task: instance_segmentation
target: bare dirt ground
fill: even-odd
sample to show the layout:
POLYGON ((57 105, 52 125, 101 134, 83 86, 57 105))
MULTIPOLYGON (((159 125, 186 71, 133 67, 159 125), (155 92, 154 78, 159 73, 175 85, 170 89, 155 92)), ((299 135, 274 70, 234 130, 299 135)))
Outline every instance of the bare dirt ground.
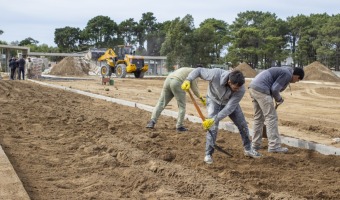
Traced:
MULTIPOLYGON (((205 139, 205 133, 200 125, 185 121, 189 131, 181 134, 175 132, 175 118, 161 116, 154 130, 144 128, 151 114, 145 111, 83 96, 59 89, 54 89, 27 81, 18 81, 0 80, 0 103, 1 107, 0 142, 22 182, 31 199, 340 199, 340 157, 323 155, 313 151, 290 147, 289 154, 270 154, 265 150, 261 150, 265 157, 259 159, 250 159, 243 156, 240 138, 237 134, 221 130, 217 143, 235 156, 230 158, 218 152, 214 153, 214 163, 208 166, 203 162, 205 139)), ((281 133, 320 142, 331 143, 331 138, 339 137, 340 87, 339 83, 325 84, 297 83, 291 85, 292 96, 290 90, 284 91, 285 103, 278 108, 281 133)), ((102 85, 98 77, 93 80, 81 81, 48 81, 51 83, 117 98, 133 101, 154 106, 159 96, 164 79, 115 79, 114 86, 102 85)), ((249 95, 247 92, 241 103, 251 127, 252 107, 249 95)), ((188 97, 187 114, 197 115, 188 97)), ((205 93, 207 82, 199 81, 201 92, 205 93)), ((173 100, 166 109, 177 110, 177 104, 173 100)))
MULTIPOLYGON (((340 137, 340 123, 338 119, 340 118, 340 82, 320 82, 302 81, 291 85, 291 89, 287 88, 282 94, 285 100, 284 104, 279 107, 277 111, 279 116, 281 134, 289 136, 303 139, 337 147, 340 147, 340 143, 334 143, 333 138, 340 137)), ((118 79, 114 79, 115 82, 113 86, 107 85, 102 85, 99 77, 91 76, 93 80, 67 81, 50 81, 51 83, 67 87, 81 90, 93 93, 140 103, 152 106, 155 106, 160 95, 165 78, 150 78, 138 79, 132 78, 118 79)), ((253 108, 248 90, 241 102, 241 105, 250 127, 252 127, 253 108)), ((197 112, 188 96, 187 114, 198 116, 197 112)), ((199 84, 200 91, 202 95, 206 94, 208 82, 201 80, 199 84)), ((166 109, 178 111, 176 101, 174 100, 169 103, 166 109)), ((206 114, 205 106, 201 106, 202 112, 206 114)), ((246 80, 246 88, 250 81, 246 80)), ((224 121, 232 122, 228 118, 224 121)), ((145 125, 149 118, 145 119, 145 125)), ((171 127, 175 124, 169 124, 171 127)))

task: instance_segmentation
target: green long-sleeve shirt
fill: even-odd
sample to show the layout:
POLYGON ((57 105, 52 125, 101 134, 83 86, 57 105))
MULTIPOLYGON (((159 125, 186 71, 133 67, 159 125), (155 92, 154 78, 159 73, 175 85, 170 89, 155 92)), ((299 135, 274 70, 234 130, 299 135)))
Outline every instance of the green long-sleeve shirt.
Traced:
MULTIPOLYGON (((182 82, 184 82, 191 71, 192 72, 194 69, 195 68, 183 67, 176 70, 167 77, 170 78, 175 78, 181 81, 182 82)), ((197 79, 195 79, 195 80, 191 82, 191 88, 194 94, 195 94, 199 99, 201 95, 200 95, 197 82, 197 79)))

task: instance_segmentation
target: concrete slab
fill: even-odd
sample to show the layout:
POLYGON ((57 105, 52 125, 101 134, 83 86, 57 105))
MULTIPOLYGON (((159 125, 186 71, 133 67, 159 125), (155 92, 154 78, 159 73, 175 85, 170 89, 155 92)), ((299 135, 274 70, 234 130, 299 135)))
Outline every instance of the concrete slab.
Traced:
POLYGON ((1 146, 0 147, 0 199, 9 200, 28 200, 30 199, 20 180, 11 164, 3 150, 1 146))

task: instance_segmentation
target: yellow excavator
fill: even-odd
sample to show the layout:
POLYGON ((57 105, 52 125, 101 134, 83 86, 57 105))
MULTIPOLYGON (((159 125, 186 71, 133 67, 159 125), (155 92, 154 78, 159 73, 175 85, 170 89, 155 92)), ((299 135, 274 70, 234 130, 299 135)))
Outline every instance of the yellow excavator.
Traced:
POLYGON ((144 61, 144 57, 135 55, 132 46, 119 45, 115 48, 116 52, 110 48, 103 53, 99 51, 92 51, 91 54, 103 54, 97 58, 100 63, 100 72, 102 76, 111 76, 113 72, 118 78, 125 78, 127 73, 134 73, 135 78, 143 78, 145 73, 148 69, 148 65, 144 61))

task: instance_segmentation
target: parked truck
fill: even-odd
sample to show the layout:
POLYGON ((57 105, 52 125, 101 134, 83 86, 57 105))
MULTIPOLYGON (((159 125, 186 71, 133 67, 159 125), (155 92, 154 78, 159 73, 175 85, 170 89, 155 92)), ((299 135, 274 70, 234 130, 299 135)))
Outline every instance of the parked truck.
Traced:
POLYGON ((117 77, 122 78, 126 77, 126 73, 134 73, 135 78, 143 78, 145 73, 148 69, 148 65, 144 61, 144 57, 136 55, 131 46, 120 45, 113 49, 110 48, 105 51, 98 49, 94 49, 90 50, 92 59, 97 59, 100 64, 100 73, 104 78, 104 76, 109 77, 114 73, 117 77))

